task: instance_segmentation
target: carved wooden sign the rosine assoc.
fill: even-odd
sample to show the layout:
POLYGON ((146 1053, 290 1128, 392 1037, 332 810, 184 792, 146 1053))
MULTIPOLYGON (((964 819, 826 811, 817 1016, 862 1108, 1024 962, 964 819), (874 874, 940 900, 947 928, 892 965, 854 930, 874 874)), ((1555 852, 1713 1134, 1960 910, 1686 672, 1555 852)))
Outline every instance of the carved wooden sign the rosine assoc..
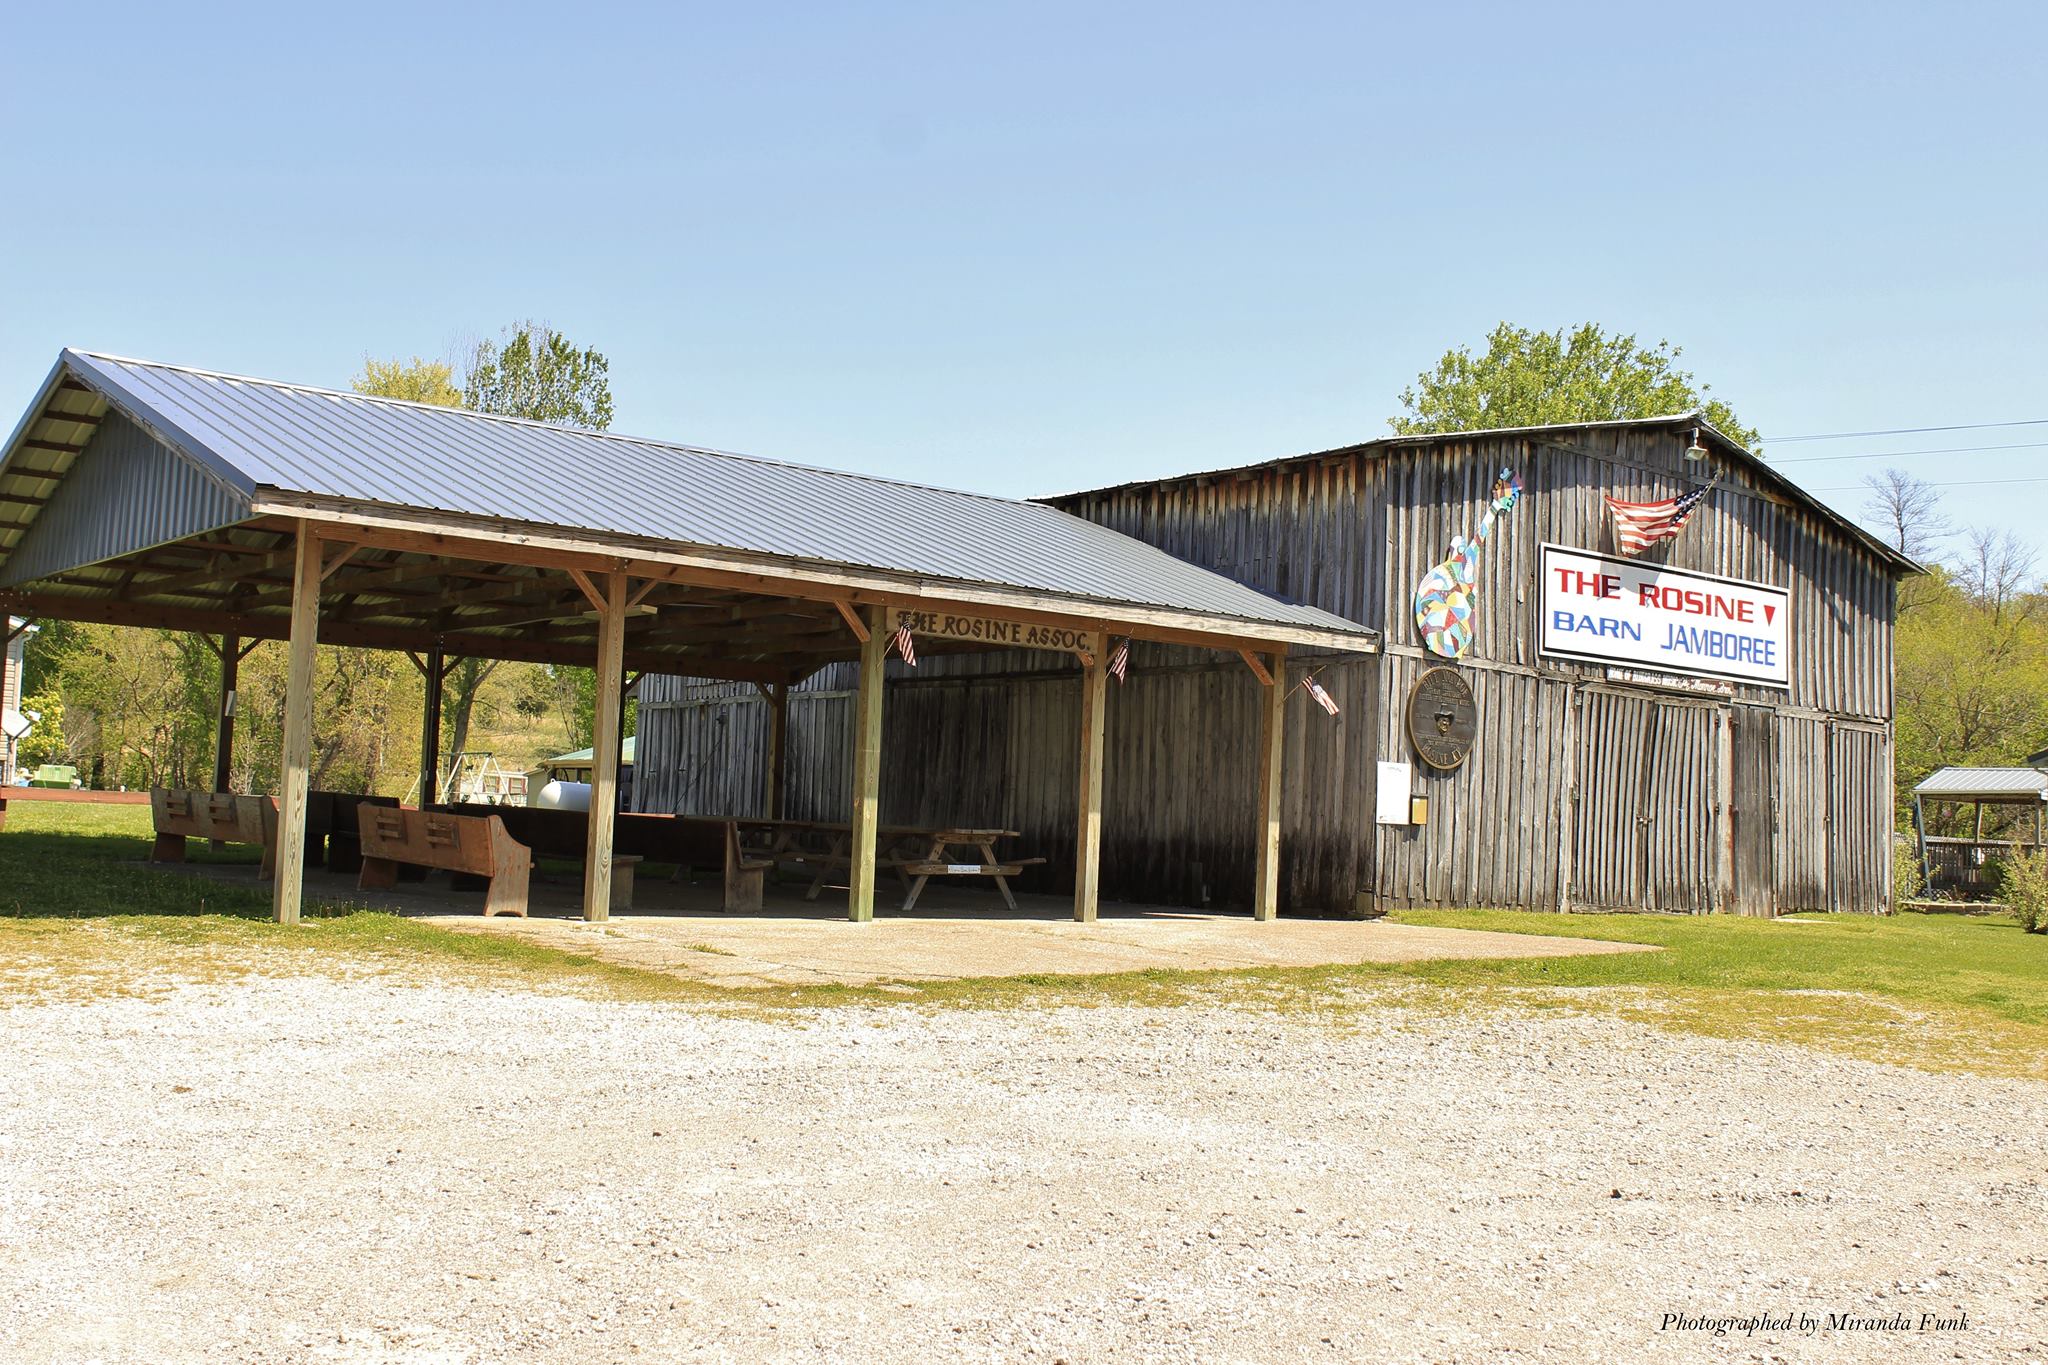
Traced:
POLYGON ((1476 703, 1469 683, 1457 669, 1439 666, 1424 671, 1411 691, 1408 708, 1408 726, 1411 740, 1420 758, 1433 769, 1446 770, 1458 768, 1470 753, 1476 736, 1476 703))

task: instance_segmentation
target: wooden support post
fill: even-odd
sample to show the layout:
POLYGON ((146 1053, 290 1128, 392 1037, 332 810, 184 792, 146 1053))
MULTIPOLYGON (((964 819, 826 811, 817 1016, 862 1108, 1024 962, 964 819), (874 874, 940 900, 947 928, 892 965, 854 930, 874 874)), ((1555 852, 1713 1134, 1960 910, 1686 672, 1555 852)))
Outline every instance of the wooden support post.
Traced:
POLYGON ((610 907, 622 711, 624 630, 626 618, 627 577, 622 572, 600 575, 602 604, 599 619, 591 786, 584 891, 584 918, 591 921, 608 920, 610 907))
POLYGON ((438 802, 438 764, 441 740, 441 726, 444 686, 447 669, 444 651, 438 644, 429 649, 421 664, 424 689, 423 719, 420 762, 419 804, 423 810, 438 802))
MULTIPOLYGON (((628 737, 626 731, 627 715, 644 673, 635 673, 629 678, 624 679, 620 694, 619 707, 619 719, 616 746, 619 770, 622 775, 625 765, 624 748, 628 737)), ((625 605, 625 612, 630 615, 635 603, 630 596, 625 605)), ((636 781, 633 794, 636 801, 640 786, 636 781)), ((622 791, 620 805, 626 804, 622 791)))
MULTIPOLYGON (((11 615, 0 609, 0 709, 4 709, 9 686, 12 645, 17 633, 11 615)), ((16 749, 16 739, 0 734, 0 788, 14 781, 14 756, 16 749)), ((0 796, 0 825, 4 825, 6 804, 4 796, 0 796)))
POLYGON ((1931 871, 1931 861, 1928 847, 1923 800, 1916 793, 1913 808, 1913 820, 1922 874, 1922 895, 1926 898, 1933 898, 1931 871))
POLYGON ((1095 922, 1098 913, 1102 783, 1107 682, 1107 665, 1097 657, 1085 665, 1082 672, 1082 691, 1074 917, 1077 922, 1095 922))
POLYGON ((243 652, 240 637, 234 633, 223 634, 220 651, 221 671, 214 780, 215 793, 229 793, 232 789, 232 770, 235 715, 237 709, 238 671, 243 652))
POLYGON ((1274 920, 1278 906, 1282 761, 1284 742, 1284 721, 1287 699, 1284 652, 1272 654, 1267 679, 1263 683, 1260 743, 1258 754, 1258 810, 1259 830, 1257 843, 1254 918, 1258 921, 1274 920))
POLYGON ((870 608, 862 648, 856 703, 849 883, 848 918, 854 922, 871 921, 874 911, 879 815, 879 790, 885 657, 890 637, 883 608, 870 608))
POLYGON ((290 622, 281 777, 278 807, 278 842, 273 893, 274 917, 281 924, 299 923, 302 902, 319 619, 319 594, 322 575, 321 544, 308 523, 298 525, 290 622))
POLYGON ((763 684, 762 689, 769 708, 764 800, 764 814, 771 819, 783 819, 785 811, 785 758, 790 684, 763 684))

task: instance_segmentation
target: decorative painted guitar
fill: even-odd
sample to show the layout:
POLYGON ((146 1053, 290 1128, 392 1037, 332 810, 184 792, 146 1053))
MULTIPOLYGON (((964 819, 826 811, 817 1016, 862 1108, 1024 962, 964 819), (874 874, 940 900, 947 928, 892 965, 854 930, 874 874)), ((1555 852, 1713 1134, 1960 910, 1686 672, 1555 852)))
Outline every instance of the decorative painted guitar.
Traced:
POLYGON ((1453 537, 1450 556, 1432 568, 1418 584, 1414 604, 1416 621, 1426 647, 1436 655, 1456 660, 1464 656, 1473 641, 1472 618, 1480 553, 1493 528, 1497 516, 1512 509, 1522 490, 1519 478, 1504 467, 1493 487, 1491 502, 1479 529, 1470 541, 1461 536, 1453 537))

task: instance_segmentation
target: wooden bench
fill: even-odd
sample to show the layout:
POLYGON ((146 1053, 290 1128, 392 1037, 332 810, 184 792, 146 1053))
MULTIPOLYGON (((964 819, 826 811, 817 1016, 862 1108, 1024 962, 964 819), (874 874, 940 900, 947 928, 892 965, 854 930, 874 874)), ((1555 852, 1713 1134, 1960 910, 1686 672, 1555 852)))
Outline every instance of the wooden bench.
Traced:
POLYGON ((325 840, 325 867, 333 873, 351 873, 359 871, 361 857, 359 809, 364 805, 394 809, 399 803, 396 797, 321 791, 309 792, 306 833, 309 866, 319 860, 321 840, 325 840))
POLYGON ((488 879, 483 913, 487 917, 503 912, 527 916, 532 851, 512 838, 499 815, 478 816, 365 805, 358 808, 362 863, 358 878, 358 889, 381 889, 395 885, 400 864, 448 870, 456 874, 488 879))
MULTIPOLYGON (((151 861, 184 862, 187 838, 203 838, 215 844, 248 844, 262 847, 258 876, 265 880, 274 876, 278 841, 278 811, 274 797, 158 789, 150 792, 155 838, 151 861)), ((305 864, 310 868, 324 865, 336 872, 355 872, 360 861, 357 809, 364 805, 396 807, 396 798, 316 791, 308 793, 305 864)))
POLYGON ((271 797, 153 788, 150 795, 155 838, 150 861, 164 863, 183 863, 186 859, 186 841, 192 837, 225 843, 256 845, 265 849, 258 875, 266 877, 272 874, 275 852, 276 807, 271 797))
POLYGON ((763 908, 766 873, 775 866, 776 859, 770 854, 749 850, 743 845, 738 821, 725 821, 725 847, 724 910, 728 912, 741 911, 757 911, 763 908))
MULTIPOLYGON (((725 856, 725 821, 620 812, 615 816, 611 909, 631 910, 638 865, 647 860, 676 864, 680 868, 693 866, 716 867, 725 856)), ((434 807, 438 811, 477 817, 496 816, 516 841, 526 845, 535 856, 581 861, 587 857, 589 830, 587 811, 463 804, 434 807)))

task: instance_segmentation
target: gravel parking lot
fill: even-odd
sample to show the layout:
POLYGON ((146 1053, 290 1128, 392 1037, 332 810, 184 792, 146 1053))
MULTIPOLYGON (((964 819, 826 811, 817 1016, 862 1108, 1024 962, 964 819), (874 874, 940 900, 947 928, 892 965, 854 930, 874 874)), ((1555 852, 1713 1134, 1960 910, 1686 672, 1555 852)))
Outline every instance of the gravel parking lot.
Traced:
POLYGON ((6 1010, 0 1144, 0 1357, 12 1362, 821 1360, 880 1361, 2020 1360, 2048 1358, 2047 1088, 2032 1083, 1930 1075, 1804 1051, 1665 1035, 1632 1023, 1559 1015, 1410 1014, 1392 1006, 1331 1020, 1204 1007, 997 1012, 847 1008, 785 1018, 367 978, 291 977, 6 1010), (1666 1324, 1673 1312, 1695 1320, 1790 1314, 1795 1325, 1746 1335, 1666 1324))

